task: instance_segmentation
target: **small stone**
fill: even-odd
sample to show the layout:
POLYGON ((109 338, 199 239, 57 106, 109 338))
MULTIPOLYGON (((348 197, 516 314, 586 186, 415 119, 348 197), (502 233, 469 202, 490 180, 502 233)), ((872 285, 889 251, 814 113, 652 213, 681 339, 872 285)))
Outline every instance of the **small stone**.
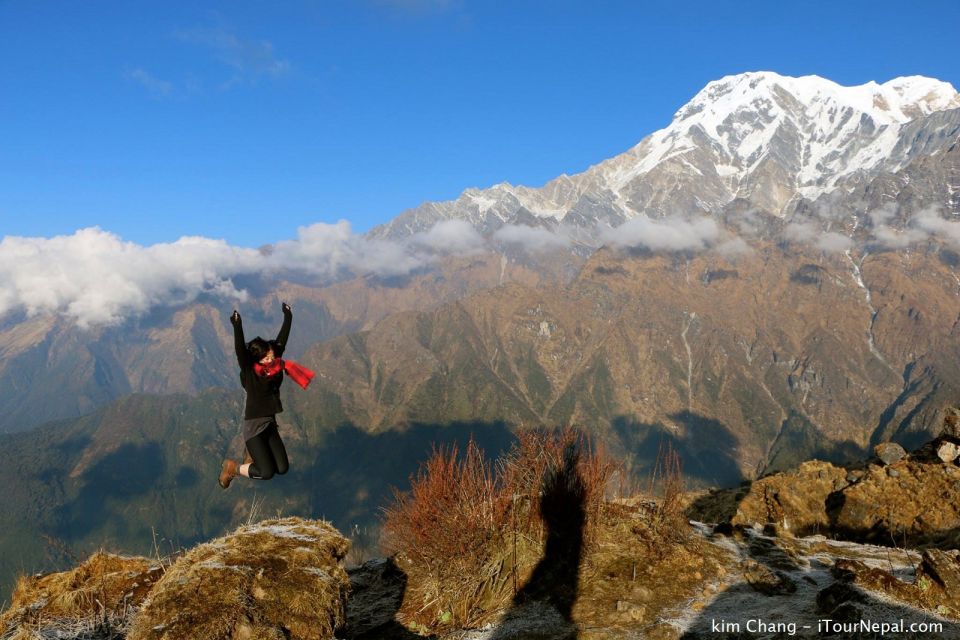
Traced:
POLYGON ((843 604, 853 602, 864 602, 866 597, 863 593, 850 584, 845 582, 835 582, 817 593, 816 600, 817 611, 821 613, 830 614, 843 604))
POLYGON ((901 476, 900 472, 896 469, 889 467, 887 469, 887 475, 892 478, 895 478, 901 476))
POLYGON ((896 443, 889 442, 876 445, 874 449, 875 454, 884 464, 889 465, 893 464, 903 459, 907 454, 903 447, 896 443))
POLYGON ((775 571, 768 567, 753 560, 747 559, 741 565, 745 581, 756 591, 768 596, 780 595, 794 593, 797 588, 796 583, 787 575, 780 571, 775 571))
POLYGON ((846 481, 851 484, 858 482, 862 477, 862 472, 856 471, 850 471, 846 477, 846 481))
POLYGON ((960 447, 951 442, 942 442, 937 449, 937 455, 944 463, 950 463, 957 459, 960 454, 960 447))

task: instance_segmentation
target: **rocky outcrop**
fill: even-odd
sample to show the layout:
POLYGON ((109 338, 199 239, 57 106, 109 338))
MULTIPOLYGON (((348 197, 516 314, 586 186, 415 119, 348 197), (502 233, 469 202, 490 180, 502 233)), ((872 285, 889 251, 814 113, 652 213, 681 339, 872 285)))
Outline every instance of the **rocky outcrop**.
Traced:
POLYGON ((818 600, 824 613, 832 613, 840 607, 856 609, 856 602, 862 600, 862 592, 881 594, 886 597, 917 608, 954 619, 960 618, 960 550, 944 551, 933 549, 924 552, 920 564, 912 581, 901 579, 886 570, 871 566, 856 559, 840 559, 835 563, 833 572, 839 581, 819 594, 818 600))
POLYGON ((321 521, 288 518, 266 521, 243 527, 231 534, 195 548, 175 562, 153 589, 127 635, 129 640, 177 640, 190 637, 213 640, 263 639, 326 640, 334 637, 334 630, 343 625, 349 580, 339 563, 349 549, 349 542, 329 524, 321 521))
POLYGON ((327 522, 287 517, 245 526, 230 534, 196 547, 170 564, 145 558, 98 553, 71 571, 20 578, 11 605, 0 617, 0 637, 19 639, 50 638, 152 640, 182 640, 189 637, 207 640, 329 640, 346 621, 346 599, 351 585, 341 563, 351 543, 327 522))
POLYGON ((691 517, 705 521, 722 522, 727 526, 740 527, 762 524, 774 525, 777 531, 801 535, 827 533, 851 540, 889 545, 936 546, 949 549, 960 537, 960 470, 955 456, 944 462, 944 450, 957 448, 953 436, 943 435, 909 454, 899 452, 900 446, 876 447, 877 458, 847 468, 820 461, 808 461, 791 471, 771 475, 737 489, 715 492, 695 502, 690 511, 691 517))
MULTIPOLYGON (((67 628, 77 631, 91 631, 98 628, 122 626, 144 599, 152 587, 163 576, 163 567, 160 562, 141 557, 130 557, 98 552, 71 571, 24 577, 19 579, 13 594, 11 606, 0 616, 0 636, 7 638, 18 632, 29 638, 29 630, 60 630, 67 628)), ((43 635, 39 637, 65 637, 60 635, 43 635)))

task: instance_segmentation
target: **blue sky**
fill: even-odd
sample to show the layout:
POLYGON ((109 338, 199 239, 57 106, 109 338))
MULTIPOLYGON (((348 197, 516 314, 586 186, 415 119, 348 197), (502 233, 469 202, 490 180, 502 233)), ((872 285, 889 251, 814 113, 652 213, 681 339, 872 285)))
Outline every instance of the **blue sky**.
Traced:
POLYGON ((960 2, 682 2, 474 2, 470 0, 363 0, 318 2, 181 2, 0 0, 0 236, 53 236, 96 225, 143 246, 196 234, 246 248, 295 237, 299 226, 347 219, 360 232, 422 202, 455 198, 464 188, 489 186, 501 181, 537 186, 562 173, 575 173, 625 150, 669 122, 674 112, 710 80, 750 70, 770 70, 787 75, 817 74, 843 84, 882 82, 901 75, 928 75, 960 86, 960 2))

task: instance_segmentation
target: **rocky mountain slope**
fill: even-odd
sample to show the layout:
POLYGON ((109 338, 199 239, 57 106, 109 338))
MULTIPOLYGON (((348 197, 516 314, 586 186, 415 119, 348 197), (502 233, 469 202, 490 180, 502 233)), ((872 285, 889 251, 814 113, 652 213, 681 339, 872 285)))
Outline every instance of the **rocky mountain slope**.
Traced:
MULTIPOLYGON (((940 419, 938 411, 958 394, 956 324, 960 309, 950 251, 935 244, 914 253, 826 254, 800 246, 757 243, 752 251, 736 256, 596 253, 569 286, 530 288, 512 284, 479 293, 429 312, 401 314, 385 319, 369 331, 335 339, 309 349, 304 360, 321 373, 317 389, 335 402, 337 416, 375 431, 400 423, 479 419, 520 425, 569 424, 587 427, 646 463, 664 438, 684 453, 688 472, 711 484, 728 483, 766 469, 787 466, 814 454, 847 458, 882 440, 923 441, 940 419)), ((317 394, 296 396, 298 411, 315 415, 323 402, 317 394)))
POLYGON ((206 297, 181 308, 161 309, 118 326, 81 328, 70 320, 48 316, 25 318, 12 316, 0 320, 0 404, 4 409, 0 424, 0 433, 23 430, 48 422, 88 414, 112 400, 131 393, 195 393, 210 387, 235 388, 236 378, 232 331, 227 319, 234 306, 243 310, 247 333, 273 337, 280 326, 279 301, 287 301, 296 308, 296 328, 291 337, 290 354, 295 357, 316 342, 369 327, 387 315, 410 309, 425 310, 470 292, 494 286, 506 280, 534 285, 543 280, 564 277, 556 267, 542 264, 538 270, 497 255, 481 255, 450 259, 428 272, 412 274, 409 278, 356 278, 322 286, 276 281, 250 281, 245 284, 251 299, 241 302, 206 297))

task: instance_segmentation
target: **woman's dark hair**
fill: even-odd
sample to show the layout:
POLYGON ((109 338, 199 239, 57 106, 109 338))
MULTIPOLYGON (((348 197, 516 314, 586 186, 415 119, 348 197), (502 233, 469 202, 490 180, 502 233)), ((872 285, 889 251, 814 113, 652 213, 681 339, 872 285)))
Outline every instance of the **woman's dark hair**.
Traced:
POLYGON ((258 361, 265 357, 272 348, 272 346, 269 342, 258 336, 247 343, 247 348, 254 361, 258 361))

